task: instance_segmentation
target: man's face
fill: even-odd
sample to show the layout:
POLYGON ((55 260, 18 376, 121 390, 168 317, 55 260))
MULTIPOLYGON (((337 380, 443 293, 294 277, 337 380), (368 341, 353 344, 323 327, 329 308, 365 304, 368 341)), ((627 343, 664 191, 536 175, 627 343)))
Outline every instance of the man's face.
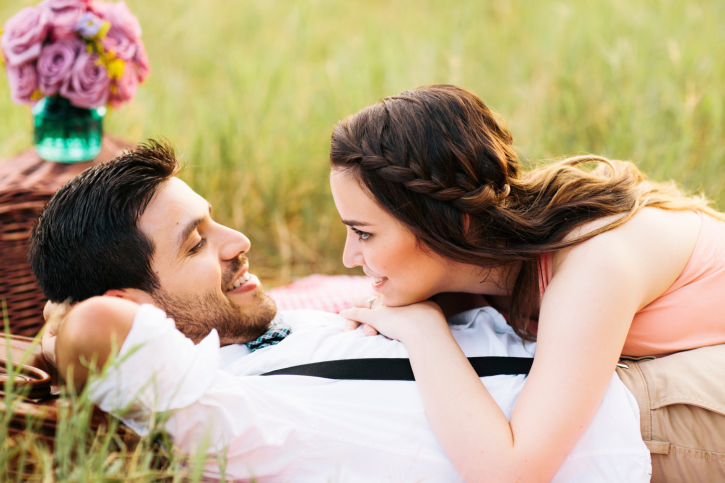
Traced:
POLYGON ((161 288, 150 295, 154 302, 172 317, 181 331, 195 342, 199 341, 214 328, 219 332, 222 345, 246 342, 255 339, 264 333, 276 312, 275 304, 263 291, 258 278, 248 272, 248 263, 245 254, 250 249, 250 242, 243 234, 212 221, 210 204, 178 178, 171 178, 160 186, 138 222, 140 230, 151 238, 155 246, 152 267, 159 280, 161 288))

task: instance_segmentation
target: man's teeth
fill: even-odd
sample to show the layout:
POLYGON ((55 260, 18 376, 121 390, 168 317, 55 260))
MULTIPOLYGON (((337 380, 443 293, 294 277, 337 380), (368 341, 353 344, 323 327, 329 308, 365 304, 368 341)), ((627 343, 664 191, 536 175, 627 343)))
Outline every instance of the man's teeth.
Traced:
POLYGON ((247 281, 250 280, 251 276, 248 272, 246 272, 242 275, 232 283, 229 289, 230 290, 236 289, 237 288, 247 281))

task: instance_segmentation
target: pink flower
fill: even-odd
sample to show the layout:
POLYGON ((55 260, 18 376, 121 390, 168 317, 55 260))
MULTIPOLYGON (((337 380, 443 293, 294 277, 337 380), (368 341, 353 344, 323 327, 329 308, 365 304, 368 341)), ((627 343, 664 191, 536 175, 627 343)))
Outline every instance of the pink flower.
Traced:
POLYGON ((112 27, 107 34, 101 41, 103 48, 107 51, 113 52, 117 57, 125 61, 130 61, 136 56, 137 44, 125 35, 123 31, 112 27))
POLYGON ((139 82, 137 74, 130 63, 127 63, 122 76, 115 82, 116 92, 111 94, 109 98, 109 104, 114 108, 118 108, 123 104, 132 100, 136 93, 139 82))
POLYGON ((62 84, 69 78, 77 56, 85 48, 85 44, 77 38, 59 40, 59 41, 48 44, 44 47, 37 62, 38 79, 39 89, 45 96, 49 96, 57 94, 62 84))
POLYGON ((75 37, 74 27, 80 20, 88 7, 88 0, 44 0, 40 5, 41 8, 48 9, 51 27, 51 38, 54 40, 75 37))
POLYGON ((101 63, 98 54, 81 51, 74 64, 70 75, 62 85, 59 91, 60 95, 68 99, 74 106, 84 108, 94 108, 102 106, 106 104, 109 96, 110 78, 106 69, 101 63))
POLYGON ((0 45, 10 66, 18 66, 39 56, 41 51, 42 44, 47 37, 49 26, 49 16, 47 10, 36 7, 26 7, 8 20, 4 27, 4 32, 0 38, 0 45))
POLYGON ((32 62, 28 62, 19 66, 9 65, 6 66, 9 81, 12 100, 18 104, 24 104, 33 103, 32 96, 38 86, 37 73, 35 67, 32 62))
POLYGON ((123 1, 111 3, 94 0, 89 3, 89 8, 101 18, 110 22, 112 32, 115 28, 124 36, 133 42, 137 41, 141 36, 142 32, 140 23, 123 1))
POLYGON ((89 0, 45 0, 40 4, 51 9, 56 10, 60 10, 68 8, 81 8, 85 10, 88 6, 89 0))
POLYGON ((144 82, 149 77, 150 73, 150 64, 144 44, 139 40, 138 47, 136 52, 135 61, 136 72, 138 75, 138 79, 140 83, 144 82))

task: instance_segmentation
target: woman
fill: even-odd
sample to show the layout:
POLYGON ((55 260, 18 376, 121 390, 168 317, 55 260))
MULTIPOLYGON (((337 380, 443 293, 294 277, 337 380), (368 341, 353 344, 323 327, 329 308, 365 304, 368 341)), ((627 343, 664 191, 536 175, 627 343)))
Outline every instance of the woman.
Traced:
POLYGON ((332 193, 348 233, 343 260, 346 266, 363 266, 383 304, 370 299, 369 306, 344 312, 344 317, 406 344, 430 423, 451 460, 465 480, 516 481, 550 481, 595 414, 621 353, 631 356, 659 355, 725 342, 725 321, 720 316, 719 294, 725 287, 725 216, 709 208, 704 197, 684 197, 673 185, 648 182, 633 164, 591 156, 572 158, 523 173, 508 131, 478 97, 459 87, 441 85, 418 88, 383 100, 338 123, 331 138, 332 193), (452 337, 440 308, 428 298, 448 291, 479 295, 505 315, 519 336, 537 340, 536 360, 509 422, 480 382, 452 337), (586 163, 598 163, 590 172, 586 163))

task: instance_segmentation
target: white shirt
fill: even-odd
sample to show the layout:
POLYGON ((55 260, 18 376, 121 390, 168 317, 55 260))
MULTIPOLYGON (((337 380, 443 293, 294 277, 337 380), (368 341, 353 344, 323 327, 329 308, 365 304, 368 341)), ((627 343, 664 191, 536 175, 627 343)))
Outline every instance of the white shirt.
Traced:
MULTIPOLYGON (((238 357, 246 351, 236 346, 224 352, 237 352, 222 369, 218 335, 214 330, 196 346, 176 329, 172 320, 158 309, 146 304, 139 309, 130 332, 122 345, 117 362, 103 378, 91 384, 91 398, 102 410, 116 414, 140 435, 147 433, 153 413, 173 410, 165 426, 176 445, 186 452, 198 451, 202 441, 208 441, 205 477, 219 478, 217 455, 226 451, 226 478, 264 482, 338 481, 342 482, 407 481, 453 482, 462 481, 437 441, 428 422, 415 382, 331 380, 304 376, 258 376, 266 372, 290 366, 320 361, 353 358, 408 358, 404 344, 381 336, 367 337, 359 330, 343 333, 342 319, 334 314, 315 311, 284 311, 283 322, 293 326, 293 333, 277 345, 238 357)), ((558 482, 649 482, 651 470, 650 455, 639 434, 639 410, 633 397, 614 373, 607 392, 594 420, 554 478, 558 482)), ((450 320, 452 333, 467 356, 532 356, 536 344, 522 342, 496 311, 488 307, 463 313, 450 320)), ((526 379, 525 375, 480 378, 508 418, 526 379)))

